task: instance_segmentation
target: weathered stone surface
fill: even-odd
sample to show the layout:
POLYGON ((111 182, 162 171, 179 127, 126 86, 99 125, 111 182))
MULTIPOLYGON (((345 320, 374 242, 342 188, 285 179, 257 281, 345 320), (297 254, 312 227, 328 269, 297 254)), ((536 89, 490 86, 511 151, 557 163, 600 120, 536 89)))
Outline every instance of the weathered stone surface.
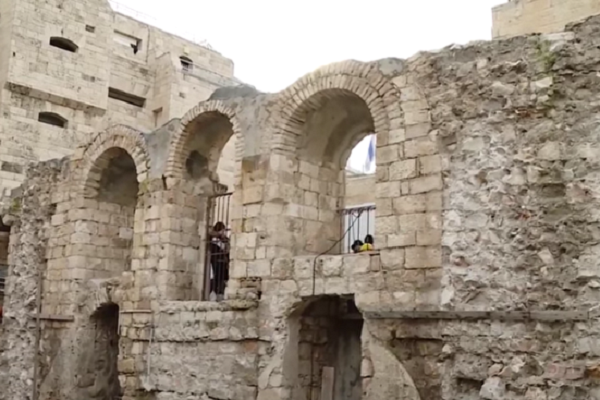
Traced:
POLYGON ((122 388, 124 399, 296 399, 328 389, 320 383, 334 377, 333 397, 357 399, 488 399, 541 400, 597 397, 596 379, 600 349, 597 303, 600 297, 598 206, 596 202, 598 164, 597 71, 600 58, 596 37, 600 27, 600 16, 572 26, 573 33, 555 41, 536 36, 447 48, 437 53, 421 53, 408 60, 368 63, 349 61, 322 67, 278 94, 260 94, 246 88, 221 91, 192 109, 185 118, 147 135, 122 126, 99 134, 65 161, 33 165, 13 205, 9 284, 3 328, 0 376, 11 398, 26 398, 32 389, 34 359, 36 270, 43 264, 39 381, 41 400, 95 398, 122 388), (377 133, 377 174, 368 189, 378 209, 358 209, 353 217, 375 217, 375 249, 352 255, 347 242, 361 237, 349 225, 341 236, 341 208, 346 205, 345 160, 366 131, 377 133), (231 268, 223 301, 210 301, 211 267, 221 262, 207 255, 207 231, 217 218, 209 205, 223 189, 218 180, 219 155, 231 135, 238 135, 239 164, 231 198, 231 268), (109 324, 99 323, 102 309, 119 306, 109 324))

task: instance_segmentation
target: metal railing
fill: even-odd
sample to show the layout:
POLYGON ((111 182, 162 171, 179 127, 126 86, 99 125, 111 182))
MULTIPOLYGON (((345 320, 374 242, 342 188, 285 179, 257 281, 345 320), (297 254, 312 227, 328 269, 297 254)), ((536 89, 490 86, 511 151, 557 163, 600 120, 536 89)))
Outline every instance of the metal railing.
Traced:
MULTIPOLYGON (((126 15, 143 23, 156 27, 160 27, 161 24, 158 18, 139 11, 113 0, 109 0, 111 7, 114 12, 126 15)), ((174 35, 180 36, 185 39, 198 45, 214 51, 214 48, 210 45, 206 39, 201 39, 191 32, 182 30, 178 26, 177 31, 174 35)))
POLYGON ((340 210, 342 218, 342 253, 346 253, 357 252, 353 245, 362 245, 369 241, 369 235, 372 240, 375 232, 375 215, 376 209, 375 205, 366 205, 357 207, 351 207, 340 210))
POLYGON ((223 299, 226 286, 229 279, 230 257, 230 217, 232 193, 225 193, 213 196, 208 199, 207 222, 207 227, 205 248, 204 289, 203 294, 204 300, 219 301, 223 299))

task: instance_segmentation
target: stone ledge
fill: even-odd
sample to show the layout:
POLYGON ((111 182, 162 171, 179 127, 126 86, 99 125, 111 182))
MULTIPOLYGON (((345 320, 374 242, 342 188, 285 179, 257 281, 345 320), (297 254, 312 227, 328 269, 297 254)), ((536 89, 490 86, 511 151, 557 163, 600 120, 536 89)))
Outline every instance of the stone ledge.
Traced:
POLYGON ((258 301, 248 300, 239 300, 235 299, 233 300, 226 300, 221 302, 199 301, 171 301, 159 302, 157 313, 168 313, 170 314, 183 311, 192 311, 196 312, 209 311, 242 311, 252 309, 258 307, 258 301))
POLYGON ((389 310, 385 311, 364 311, 363 315, 365 319, 434 319, 457 320, 497 320, 524 321, 528 320, 551 321, 583 321, 595 319, 600 315, 597 311, 585 311, 482 311, 432 311, 404 310, 393 311, 389 310))

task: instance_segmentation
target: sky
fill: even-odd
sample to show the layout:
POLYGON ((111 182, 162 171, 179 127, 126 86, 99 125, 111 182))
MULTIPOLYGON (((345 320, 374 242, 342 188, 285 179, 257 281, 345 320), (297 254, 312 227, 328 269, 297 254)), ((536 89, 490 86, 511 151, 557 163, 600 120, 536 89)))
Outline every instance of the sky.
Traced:
MULTIPOLYGON (((451 44, 464 44, 474 40, 489 40, 491 36, 492 7, 509 0, 379 0, 357 1, 353 7, 348 0, 209 0, 116 0, 110 2, 116 10, 157 26, 166 31, 197 41, 206 40, 216 51, 233 60, 236 77, 264 92, 277 92, 294 83, 297 79, 323 65, 348 59, 370 61, 388 57, 407 58, 422 50, 435 50, 451 44)), ((362 141, 355 150, 350 161, 353 168, 362 169, 368 148, 368 141, 362 141)))

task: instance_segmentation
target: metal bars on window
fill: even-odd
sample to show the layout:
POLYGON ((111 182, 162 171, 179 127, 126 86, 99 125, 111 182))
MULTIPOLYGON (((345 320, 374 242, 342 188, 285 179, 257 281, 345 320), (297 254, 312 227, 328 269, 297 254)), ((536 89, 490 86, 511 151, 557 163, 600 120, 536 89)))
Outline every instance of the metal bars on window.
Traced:
POLYGON ((353 252, 353 244, 358 241, 364 243, 367 235, 374 237, 375 232, 375 205, 367 205, 363 206, 346 208, 341 210, 342 220, 342 253, 348 253, 353 252))
POLYGON ((226 286, 229 279, 230 257, 230 240, 231 236, 230 217, 232 193, 225 193, 209 197, 208 201, 206 241, 205 246, 206 251, 204 274, 204 287, 203 294, 204 300, 219 301, 223 299, 226 286))

